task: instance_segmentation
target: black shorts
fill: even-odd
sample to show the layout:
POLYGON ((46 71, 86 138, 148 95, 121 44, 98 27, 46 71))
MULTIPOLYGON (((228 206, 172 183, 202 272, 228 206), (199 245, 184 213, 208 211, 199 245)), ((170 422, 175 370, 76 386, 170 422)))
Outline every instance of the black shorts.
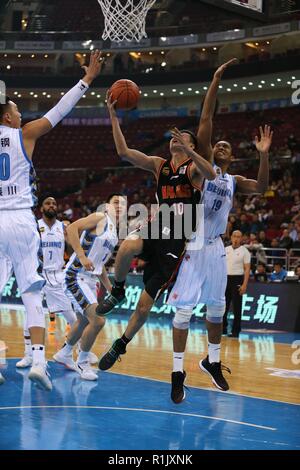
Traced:
POLYGON ((178 269, 185 249, 186 241, 185 239, 160 239, 156 240, 146 239, 143 242, 143 250, 139 257, 147 262, 144 271, 143 280, 146 292, 148 293, 153 300, 156 300, 172 280, 178 269))

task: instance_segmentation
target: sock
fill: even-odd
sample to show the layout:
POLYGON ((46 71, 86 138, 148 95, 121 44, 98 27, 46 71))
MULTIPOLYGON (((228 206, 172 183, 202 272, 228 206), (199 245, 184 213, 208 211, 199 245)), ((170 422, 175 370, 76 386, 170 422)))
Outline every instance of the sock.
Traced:
POLYGON ((131 340, 132 339, 128 339, 125 335, 124 333, 121 338, 121 340, 125 343, 125 347, 131 340))
POLYGON ((114 287, 119 290, 123 290, 125 285, 125 281, 114 281, 114 287))
POLYGON ((88 358, 89 352, 80 351, 77 361, 78 363, 87 362, 88 362, 88 358))
POLYGON ((33 364, 43 364, 46 362, 45 359, 45 346, 41 344, 35 344, 31 346, 33 347, 32 348, 33 364))
POLYGON ((221 348, 221 344, 216 344, 208 343, 208 354, 209 362, 211 363, 216 362, 220 362, 220 356, 221 348))
POLYGON ((73 347, 74 346, 70 345, 66 342, 65 342, 62 349, 63 349, 63 352, 68 355, 72 353, 73 347))
POLYGON ((25 350, 25 356, 32 356, 32 348, 31 339, 24 338, 25 350))
POLYGON ((184 352, 173 352, 173 372, 177 372, 178 371, 183 372, 183 366, 184 356, 184 352))

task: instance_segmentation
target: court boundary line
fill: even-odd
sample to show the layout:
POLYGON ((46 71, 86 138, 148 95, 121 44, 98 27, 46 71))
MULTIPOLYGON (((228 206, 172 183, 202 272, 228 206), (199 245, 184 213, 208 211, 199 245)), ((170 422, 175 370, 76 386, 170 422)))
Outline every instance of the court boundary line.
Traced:
POLYGON ((277 431, 279 428, 274 428, 267 426, 250 423, 222 418, 213 416, 201 415, 193 413, 188 413, 165 410, 158 410, 138 408, 122 407, 107 407, 103 406, 71 405, 34 405, 32 406, 26 405, 22 406, 0 407, 0 411, 5 411, 21 409, 52 409, 56 408, 61 409, 67 408, 68 409, 93 409, 97 410, 120 411, 129 411, 150 413, 163 414, 177 415, 187 417, 192 417, 196 418, 214 420, 234 424, 257 428, 267 430, 273 431, 277 431))

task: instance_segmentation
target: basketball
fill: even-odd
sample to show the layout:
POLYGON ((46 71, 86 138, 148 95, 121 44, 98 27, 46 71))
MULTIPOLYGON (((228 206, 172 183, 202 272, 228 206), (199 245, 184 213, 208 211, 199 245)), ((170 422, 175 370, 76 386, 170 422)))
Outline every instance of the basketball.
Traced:
POLYGON ((130 110, 136 108, 140 97, 140 90, 138 86, 133 81, 125 79, 120 79, 114 83, 111 87, 109 91, 112 96, 112 102, 117 100, 116 107, 118 109, 126 110, 130 110))

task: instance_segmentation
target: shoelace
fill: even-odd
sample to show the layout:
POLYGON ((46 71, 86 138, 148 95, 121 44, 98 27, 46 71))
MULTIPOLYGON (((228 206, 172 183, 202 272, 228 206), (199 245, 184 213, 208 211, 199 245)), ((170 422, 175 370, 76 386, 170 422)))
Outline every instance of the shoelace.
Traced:
POLYGON ((230 367, 229 369, 227 366, 226 366, 222 364, 221 365, 221 370, 223 370, 229 373, 230 375, 231 373, 230 367))

